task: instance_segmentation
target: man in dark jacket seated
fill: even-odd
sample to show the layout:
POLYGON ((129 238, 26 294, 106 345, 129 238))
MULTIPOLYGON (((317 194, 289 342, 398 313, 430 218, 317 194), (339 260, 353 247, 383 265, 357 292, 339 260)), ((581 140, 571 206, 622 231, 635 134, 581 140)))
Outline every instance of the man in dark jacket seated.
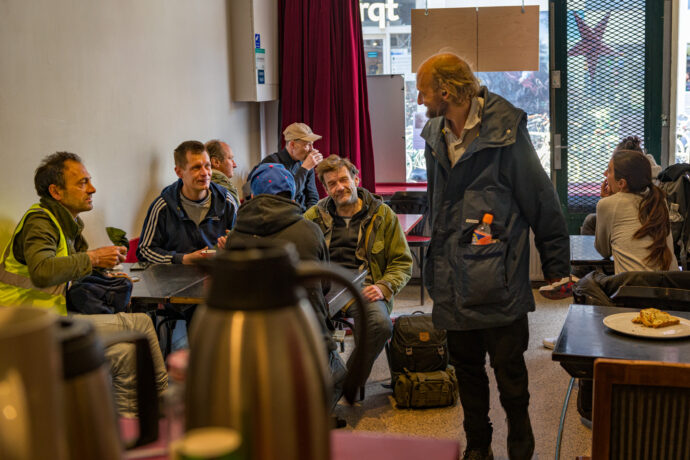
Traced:
POLYGON ((285 143, 285 147, 278 152, 269 155, 262 160, 260 164, 277 163, 281 164, 293 175, 295 182, 295 195, 294 200, 301 208, 303 212, 316 204, 319 199, 319 195, 316 187, 314 175, 314 168, 322 161, 323 157, 319 150, 315 149, 313 143, 323 137, 314 133, 310 127, 303 123, 291 123, 283 132, 285 143))
MULTIPOLYGON (((228 248, 248 246, 260 241, 290 242, 295 245, 301 260, 323 262, 329 262, 329 254, 322 232, 316 224, 303 218, 300 206, 293 200, 295 193, 295 182, 293 176, 280 164, 269 163, 259 165, 248 178, 251 187, 252 199, 247 201, 239 208, 236 225, 227 237, 220 240, 219 246, 228 248)), ((331 408, 335 407, 342 394, 342 386, 346 373, 346 368, 337 351, 336 345, 332 338, 334 327, 328 316, 328 310, 324 296, 329 288, 316 282, 307 292, 323 334, 334 388, 331 408)))

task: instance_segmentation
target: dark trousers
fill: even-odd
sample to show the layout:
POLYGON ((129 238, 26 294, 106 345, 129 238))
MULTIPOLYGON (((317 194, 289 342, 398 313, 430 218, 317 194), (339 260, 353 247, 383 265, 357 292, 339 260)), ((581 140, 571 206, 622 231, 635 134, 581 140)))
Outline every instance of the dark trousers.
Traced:
POLYGON ((530 459, 534 450, 534 440, 528 412, 529 399, 528 384, 528 374, 523 355, 527 348, 529 336, 527 317, 525 316, 506 326, 468 331, 447 331, 450 363, 456 368, 459 385, 459 394, 464 413, 464 428, 466 433, 468 449, 487 449, 491 444, 492 428, 489 416, 489 382, 485 367, 485 357, 488 352, 498 386, 501 403, 506 413, 508 422, 508 451, 510 459, 530 459))

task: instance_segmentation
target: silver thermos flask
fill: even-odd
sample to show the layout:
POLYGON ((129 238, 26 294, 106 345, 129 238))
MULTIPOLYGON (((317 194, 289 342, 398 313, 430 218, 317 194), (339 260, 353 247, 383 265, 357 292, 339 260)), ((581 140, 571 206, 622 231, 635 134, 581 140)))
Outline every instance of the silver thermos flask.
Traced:
MULTIPOLYGON (((238 457, 244 460, 323 460, 329 458, 329 433, 331 426, 329 407, 331 385, 324 341, 303 287, 315 281, 329 279, 347 287, 361 306, 363 301, 359 292, 344 275, 316 263, 300 263, 293 245, 224 250, 203 264, 210 275, 206 303, 196 310, 190 338, 190 356, 186 392, 186 430, 214 426, 228 427, 238 431, 242 441, 238 457)), ((344 386, 344 395, 351 403, 363 379, 360 361, 355 355, 355 367, 349 370, 344 386)), ((358 355, 365 350, 357 349, 358 355)))

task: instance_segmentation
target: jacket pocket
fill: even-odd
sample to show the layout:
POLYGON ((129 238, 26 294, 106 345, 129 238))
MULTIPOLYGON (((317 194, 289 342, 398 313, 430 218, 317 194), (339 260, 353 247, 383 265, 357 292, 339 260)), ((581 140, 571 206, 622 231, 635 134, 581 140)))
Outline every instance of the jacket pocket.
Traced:
POLYGON ((492 244, 484 245, 461 244, 459 248, 460 258, 458 278, 460 282, 459 295, 461 305, 467 307, 482 305, 507 303, 510 297, 506 279, 505 262, 507 246, 502 240, 492 244))

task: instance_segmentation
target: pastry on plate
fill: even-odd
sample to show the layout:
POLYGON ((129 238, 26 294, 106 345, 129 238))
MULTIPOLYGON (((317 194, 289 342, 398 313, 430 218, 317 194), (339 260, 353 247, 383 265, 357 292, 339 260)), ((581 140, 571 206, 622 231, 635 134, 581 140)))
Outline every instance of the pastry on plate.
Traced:
POLYGON ((654 308, 648 308, 640 311, 639 315, 632 319, 632 322, 641 324, 646 327, 659 328, 679 324, 679 318, 670 315, 670 314, 654 308))

